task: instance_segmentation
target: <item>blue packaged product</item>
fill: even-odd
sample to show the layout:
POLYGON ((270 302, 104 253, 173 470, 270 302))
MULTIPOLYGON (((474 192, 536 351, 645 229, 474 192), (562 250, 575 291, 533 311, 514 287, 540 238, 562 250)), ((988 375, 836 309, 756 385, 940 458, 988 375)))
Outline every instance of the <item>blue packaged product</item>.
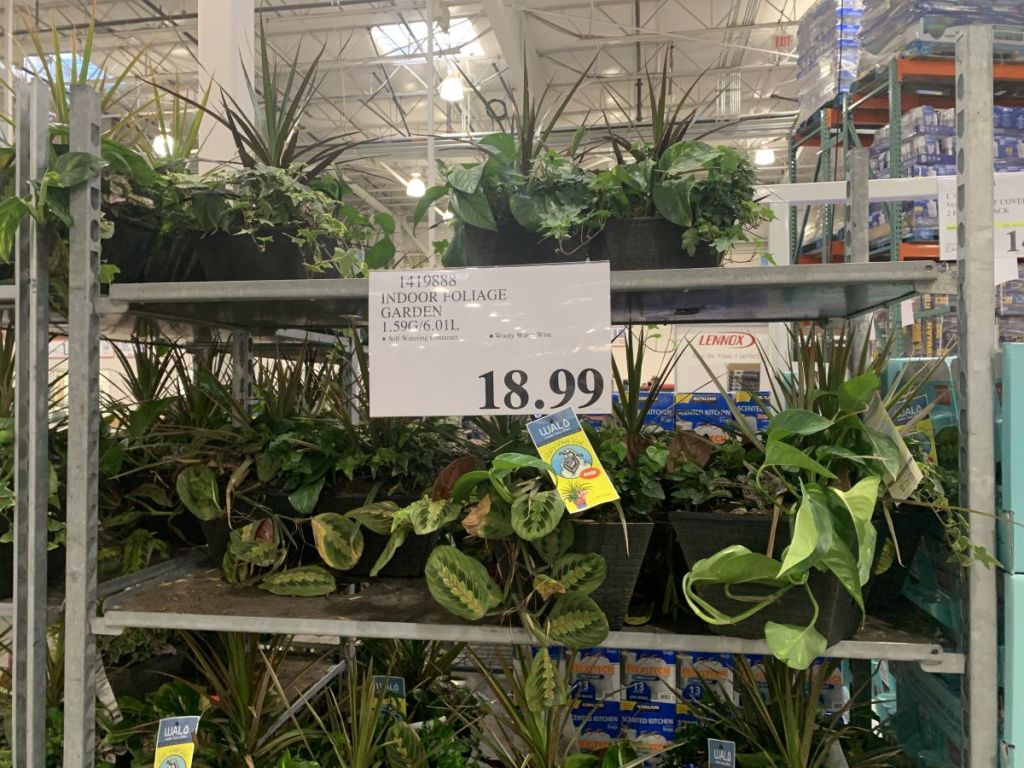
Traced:
POLYGON ((623 674, 624 700, 636 703, 670 703, 674 705, 676 698, 674 687, 676 683, 676 655, 673 651, 627 650, 622 653, 623 664, 622 669, 623 674))
MULTIPOLYGON (((671 392, 660 392, 655 395, 655 399, 644 420, 644 424, 661 431, 672 431, 675 426, 675 415, 674 411, 675 395, 671 392)), ((613 405, 617 405, 619 401, 619 394, 615 391, 612 395, 613 405)), ((651 397, 649 391, 644 397, 651 397)))
POLYGON ((695 722, 697 718, 692 703, 702 701, 707 691, 712 688, 717 696, 727 700, 734 700, 733 673, 733 658, 730 654, 685 652, 677 654, 678 662, 680 700, 677 705, 677 715, 680 723, 695 722))
POLYGON ((621 653, 619 649, 596 648, 579 650, 571 662, 570 673, 572 682, 571 699, 580 704, 598 704, 608 701, 619 701, 621 684, 621 653))
POLYGON ((622 736, 622 712, 618 701, 608 701, 597 705, 585 704, 574 706, 571 712, 573 724, 578 730, 577 746, 584 752, 599 752, 607 749, 622 736))
MULTIPOLYGON (((676 429, 682 431, 692 431, 720 444, 736 432, 735 419, 722 393, 714 393, 681 393, 676 395, 676 429)), ((763 411, 750 392, 733 393, 732 397, 737 409, 750 426, 760 433, 768 426, 768 416, 763 411)), ((770 397, 770 393, 760 392, 757 397, 765 401, 770 397)))
POLYGON ((622 715, 622 735, 637 752, 660 752, 669 747, 674 741, 677 724, 676 703, 648 702, 650 703, 625 701, 621 703, 622 715))

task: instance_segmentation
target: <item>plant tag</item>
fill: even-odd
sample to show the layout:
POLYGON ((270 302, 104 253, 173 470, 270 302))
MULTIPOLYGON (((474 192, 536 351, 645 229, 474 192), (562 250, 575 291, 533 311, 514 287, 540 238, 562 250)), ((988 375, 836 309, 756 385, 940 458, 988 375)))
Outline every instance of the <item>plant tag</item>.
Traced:
POLYGON ((611 413, 611 313, 610 274, 607 261, 567 264, 434 270, 375 270, 369 275, 369 342, 372 373, 369 380, 371 417, 530 415, 550 413, 570 406, 585 414, 611 413))
POLYGON ((383 713, 392 713, 397 714, 404 718, 406 714, 406 683, 404 677, 375 675, 373 679, 374 690, 378 698, 378 709, 383 713))
POLYGON ((736 768, 736 744, 732 741, 714 739, 708 738, 708 768, 736 768))
POLYGON ((884 482, 891 496, 898 500, 906 499, 913 493, 923 479, 923 475, 914 457, 908 448, 898 428, 890 417, 877 393, 863 418, 865 425, 871 429, 890 439, 895 445, 898 453, 899 471, 895 476, 886 471, 884 482))
POLYGON ((619 496, 611 481, 600 462, 573 409, 566 408, 527 424, 528 431, 541 459, 548 464, 557 489, 570 514, 579 513, 598 505, 619 500, 619 496))
POLYGON ((195 740, 200 719, 197 715, 187 717, 167 718, 159 721, 156 748, 154 768, 191 768, 195 749, 195 740))

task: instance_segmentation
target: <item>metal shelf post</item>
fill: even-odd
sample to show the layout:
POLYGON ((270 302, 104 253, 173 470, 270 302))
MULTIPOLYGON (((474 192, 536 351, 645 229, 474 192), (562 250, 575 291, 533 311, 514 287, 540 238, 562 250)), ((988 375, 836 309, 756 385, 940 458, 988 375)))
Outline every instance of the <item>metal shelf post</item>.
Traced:
MULTIPOLYGON (((48 415, 49 245, 44 231, 32 217, 25 217, 17 234, 16 337, 16 500, 14 534, 16 554, 14 581, 14 689, 12 754, 15 765, 35 766, 45 764, 46 722, 47 609, 48 415)), ((40 82, 22 84, 18 89, 18 132, 16 150, 17 194, 27 194, 31 181, 40 178, 48 166, 49 152, 48 92, 40 82)))
MULTIPOLYGON (((993 28, 971 25, 957 38, 956 102, 958 213, 957 226, 960 294, 958 305, 960 334, 958 392, 961 451, 960 461, 962 505, 983 514, 970 514, 970 534, 974 543, 996 552, 994 360, 996 345, 992 319, 994 315, 993 108, 993 28)), ((998 734, 997 614, 996 572, 976 562, 969 569, 966 630, 967 672, 963 680, 963 725, 967 725, 965 766, 969 768, 994 768, 997 764, 998 734)))
MULTIPOLYGON (((95 301, 99 291, 98 276, 100 253, 100 184, 98 178, 73 189, 71 201, 72 226, 69 253, 69 382, 66 574, 64 768, 93 768, 95 760, 96 646, 91 624, 96 612, 97 581, 99 372, 99 337, 95 301)), ((90 86, 71 86, 71 150, 99 155, 100 150, 100 96, 90 86)))

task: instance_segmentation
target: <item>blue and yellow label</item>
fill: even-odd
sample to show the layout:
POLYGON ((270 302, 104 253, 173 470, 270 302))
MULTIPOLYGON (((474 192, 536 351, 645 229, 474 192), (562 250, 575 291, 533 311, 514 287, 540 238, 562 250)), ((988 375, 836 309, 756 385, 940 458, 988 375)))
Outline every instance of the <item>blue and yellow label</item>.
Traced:
POLYGON ((619 500, 619 496, 603 467, 572 408, 567 408, 528 423, 527 427, 532 440, 542 460, 548 463, 556 487, 570 514, 579 513, 598 505, 619 500))
POLYGON ((196 716, 169 718, 160 720, 158 727, 154 768, 191 768, 195 749, 195 740, 200 718, 196 716))

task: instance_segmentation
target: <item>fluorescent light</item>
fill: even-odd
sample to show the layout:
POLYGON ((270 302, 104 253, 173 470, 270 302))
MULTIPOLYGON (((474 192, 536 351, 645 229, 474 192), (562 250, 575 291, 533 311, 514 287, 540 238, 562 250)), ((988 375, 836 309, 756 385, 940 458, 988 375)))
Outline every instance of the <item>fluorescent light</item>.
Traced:
POLYGON ((754 164, 763 167, 774 165, 776 158, 776 154, 774 150, 769 148, 764 148, 756 150, 754 157, 754 164))
POLYGON ((465 92, 461 77, 457 74, 451 73, 440 83, 439 90, 439 95, 442 100, 450 102, 456 102, 464 100, 465 92))
POLYGON ((406 193, 409 197, 416 198, 422 197, 425 193, 426 189, 424 181, 420 178, 420 174, 418 173, 413 173, 406 186, 406 193))
POLYGON ((170 156, 174 151, 175 144, 173 137, 163 134, 159 134, 152 139, 152 147, 155 154, 162 157, 170 156))

